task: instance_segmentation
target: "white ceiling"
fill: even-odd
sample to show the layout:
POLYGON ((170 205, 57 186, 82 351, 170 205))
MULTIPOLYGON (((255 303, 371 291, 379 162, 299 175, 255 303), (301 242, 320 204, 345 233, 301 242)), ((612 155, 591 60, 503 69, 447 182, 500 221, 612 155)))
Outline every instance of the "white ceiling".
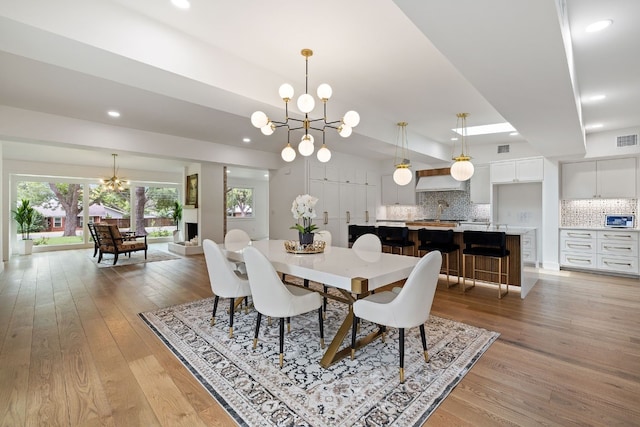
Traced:
MULTIPOLYGON (((640 28, 634 20, 640 15, 640 0, 566 0, 566 10, 561 0, 461 0, 444 2, 437 0, 363 0, 339 1, 281 0, 277 2, 191 0, 192 6, 187 12, 175 9, 168 0, 79 0, 19 2, 0 0, 0 104, 12 107, 211 142, 279 152, 287 139, 281 130, 267 138, 249 124, 249 115, 259 108, 278 121, 285 116, 276 90, 282 82, 290 82, 299 94, 304 86, 304 59, 299 53, 303 47, 315 50, 309 62, 309 93, 323 81, 332 84, 333 96, 328 105, 328 119, 339 119, 347 110, 356 109, 363 119, 350 138, 344 139, 332 133, 326 140, 332 150, 384 160, 395 155, 396 121, 407 121, 412 159, 426 163, 449 161, 456 112, 469 112, 468 126, 510 121, 521 134, 516 137, 505 134, 469 137, 470 145, 496 144, 525 141, 545 157, 582 157, 585 152, 584 130, 594 123, 602 123, 601 132, 640 126, 640 28), (585 25, 606 17, 615 23, 602 33, 586 34, 585 25), (580 102, 580 98, 602 93, 608 97, 599 103, 580 102), (104 113, 112 108, 122 111, 122 117, 114 121, 104 113), (563 21, 566 15, 570 35, 565 44, 563 21)), ((89 149, 37 149, 0 129, 4 140, 3 155, 8 158, 66 162, 75 159, 89 164, 104 165, 104 153, 89 149)), ((143 158, 120 156, 118 162, 124 167, 142 167, 143 158)), ((163 159, 162 167, 183 167, 186 161, 177 151, 174 159, 163 159)))

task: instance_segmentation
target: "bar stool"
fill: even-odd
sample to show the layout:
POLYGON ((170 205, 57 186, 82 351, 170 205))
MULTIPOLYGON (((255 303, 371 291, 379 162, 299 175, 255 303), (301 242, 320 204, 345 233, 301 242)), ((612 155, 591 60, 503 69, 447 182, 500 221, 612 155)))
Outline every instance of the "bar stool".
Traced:
POLYGON ((361 236, 365 234, 376 234, 376 227, 372 225, 371 226, 367 225, 363 226, 364 225, 356 225, 352 224, 348 226, 348 247, 352 247, 353 243, 361 236))
POLYGON ((497 275, 498 281, 489 283, 498 283, 498 298, 501 299, 504 295, 508 294, 509 288, 509 257, 510 253, 506 246, 506 234, 503 232, 489 232, 465 230, 463 233, 463 242, 465 246, 463 250, 463 275, 462 292, 466 292, 466 256, 472 256, 472 272, 473 284, 470 288, 475 286, 477 272, 484 273, 491 275, 497 275), (476 269, 476 257, 483 257, 488 259, 490 269, 493 260, 498 260, 498 270, 482 269, 476 269), (502 276, 505 276, 506 292, 502 294, 502 276), (506 258, 506 272, 502 273, 502 263, 506 258))
POLYGON ((408 227, 378 226, 378 235, 384 248, 384 246, 390 247, 392 254, 395 248, 399 248, 402 255, 404 254, 404 248, 411 247, 413 256, 414 254, 415 243, 407 238, 409 231, 408 227))
POLYGON ((459 253, 460 246, 454 242, 454 233, 452 229, 444 230, 430 230, 422 228, 418 230, 418 237, 420 241, 420 245, 418 247, 418 255, 421 256, 421 251, 428 252, 436 250, 445 255, 445 267, 447 278, 447 288, 453 286, 450 282, 450 275, 451 271, 450 264, 450 254, 455 252, 457 261, 456 264, 456 269, 454 271, 458 277, 456 284, 460 284, 459 253))

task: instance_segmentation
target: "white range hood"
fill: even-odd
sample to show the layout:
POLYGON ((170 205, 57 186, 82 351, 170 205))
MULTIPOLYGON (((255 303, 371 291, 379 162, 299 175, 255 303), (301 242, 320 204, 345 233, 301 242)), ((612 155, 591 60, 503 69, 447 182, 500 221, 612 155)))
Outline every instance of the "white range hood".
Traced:
POLYGON ((465 191, 465 182, 457 181, 449 174, 443 175, 420 176, 415 188, 415 192, 440 191, 465 191))

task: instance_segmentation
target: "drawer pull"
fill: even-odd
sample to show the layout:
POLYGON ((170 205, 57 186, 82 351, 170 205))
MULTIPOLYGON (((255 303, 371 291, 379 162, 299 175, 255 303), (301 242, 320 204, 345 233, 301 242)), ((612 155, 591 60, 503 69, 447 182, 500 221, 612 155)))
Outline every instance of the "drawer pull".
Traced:
POLYGON ((623 266, 628 267, 632 267, 632 264, 630 263, 626 263, 614 262, 604 261, 604 263, 608 265, 623 266))
POLYGON ((591 260, 583 259, 579 258, 567 257, 567 261, 577 263, 591 264, 591 260))
POLYGON ((603 235, 607 238, 614 239, 632 239, 632 236, 630 235, 623 235, 617 234, 613 235, 609 234, 605 234, 603 235))
POLYGON ((368 224, 369 220, 369 211, 367 211, 369 210, 365 211, 365 222, 367 222, 368 224))
POLYGON ((324 225, 328 224, 328 212, 326 211, 324 211, 323 214, 324 225))
POLYGON ((592 248, 592 245, 588 244, 581 244, 571 243, 567 243, 567 246, 573 248, 592 248))
POLYGON ((349 224, 350 222, 350 211, 346 211, 346 223, 349 224))
POLYGON ((587 237, 591 238, 592 237, 591 233, 582 233, 568 232, 567 234, 568 236, 577 237, 587 237))
POLYGON ((632 248, 630 247, 612 246, 608 245, 603 245, 604 249, 613 250, 629 251, 630 253, 632 250, 632 248))

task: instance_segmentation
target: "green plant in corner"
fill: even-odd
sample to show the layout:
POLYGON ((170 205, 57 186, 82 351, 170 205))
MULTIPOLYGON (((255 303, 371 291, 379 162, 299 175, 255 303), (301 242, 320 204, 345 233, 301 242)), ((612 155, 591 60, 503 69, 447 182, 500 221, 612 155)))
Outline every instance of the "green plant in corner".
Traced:
POLYGON ((18 229, 22 236, 22 240, 30 240, 30 233, 32 230, 36 218, 34 208, 30 206, 30 201, 27 199, 22 199, 20 205, 14 210, 12 210, 13 218, 18 224, 18 229))
POLYGON ((180 202, 176 200, 174 204, 173 210, 170 216, 173 220, 176 226, 176 230, 178 230, 179 223, 182 219, 183 211, 183 207, 180 202))

